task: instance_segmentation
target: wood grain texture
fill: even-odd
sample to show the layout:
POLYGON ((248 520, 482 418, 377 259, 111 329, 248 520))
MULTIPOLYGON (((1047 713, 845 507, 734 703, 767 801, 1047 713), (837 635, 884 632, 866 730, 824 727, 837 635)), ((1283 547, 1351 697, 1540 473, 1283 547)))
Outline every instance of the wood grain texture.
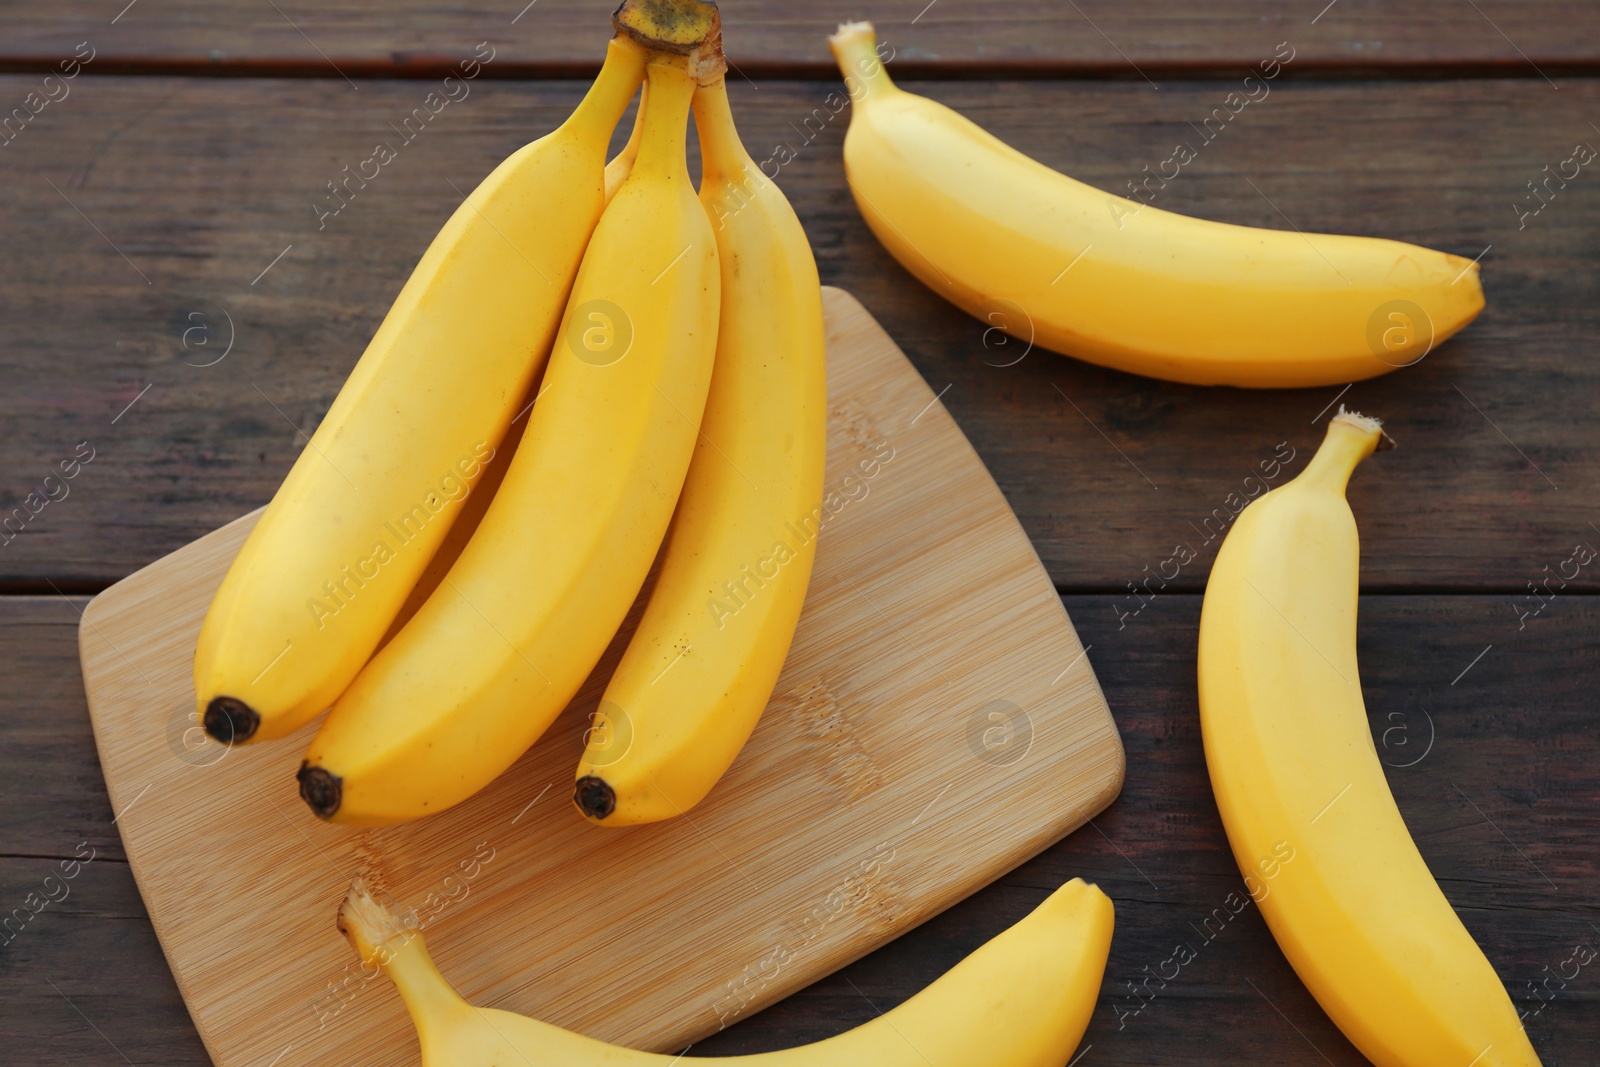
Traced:
MULTIPOLYGON (((477 83, 406 145, 392 129, 425 99, 421 84, 372 81, 355 94, 338 82, 84 78, 5 149, 9 191, 0 203, 2 417, 0 515, 11 514, 85 440, 96 457, 0 549, 0 589, 95 591, 268 500, 432 236, 469 189, 514 147, 558 122, 579 97, 577 83, 477 83), (315 204, 337 204, 326 187, 382 140, 401 143, 399 156, 320 227, 315 204)), ((1589 166, 1520 224, 1514 204, 1534 205, 1526 186, 1586 141, 1600 148, 1600 84, 1517 82, 1282 84, 1246 110, 1157 196, 1156 205, 1237 223, 1393 236, 1483 258, 1488 307, 1479 320, 1417 366, 1353 387, 1342 400, 1385 417, 1401 447, 1358 475, 1352 492, 1369 550, 1366 589, 1502 591, 1509 612, 1584 539, 1600 548, 1591 502, 1600 486, 1600 368, 1591 351, 1600 327, 1600 179, 1589 166)), ((1339 390, 1264 393, 1170 385, 1096 368, 1040 351, 1017 354, 907 275, 867 231, 846 191, 840 153, 848 110, 830 119, 827 85, 735 82, 731 90, 744 137, 758 159, 793 158, 778 172, 812 239, 824 280, 854 291, 908 354, 982 455, 1060 589, 1127 593, 1187 542, 1200 554, 1165 589, 1199 592, 1223 523, 1251 475, 1284 441, 1301 465, 1323 432, 1317 418, 1339 390)), ((1113 192, 1161 161, 1223 97, 1220 85, 919 83, 1036 158, 1113 192)), ((0 77, 0 98, 22 98, 36 78, 0 77)), ((1568 588, 1600 589, 1591 565, 1568 588)))
MULTIPOLYGON (((1119 631, 1108 595, 1065 598, 1114 713, 1129 757, 1127 781, 1117 802, 1085 828, 894 942, 695 1047, 695 1055, 759 1051, 821 1038, 863 1022, 911 995, 1075 875, 1098 882, 1117 903, 1117 926, 1102 994, 1080 1066, 1135 1063, 1170 1067, 1247 1062, 1313 1067, 1362 1064, 1295 979, 1253 907, 1203 945, 1193 928, 1240 886, 1206 779, 1193 683, 1198 596, 1169 596, 1119 631), (1199 950, 1195 961, 1132 1018, 1139 999, 1127 987, 1158 967, 1181 941, 1199 950)), ((1600 974, 1593 965, 1536 997, 1529 985, 1545 981, 1580 943, 1600 950, 1594 886, 1600 878, 1600 736, 1592 715, 1600 638, 1600 597, 1558 598, 1525 632, 1509 637, 1497 597, 1367 595, 1360 601, 1360 654, 1371 726, 1397 799, 1426 859, 1523 1010, 1534 1042, 1547 1064, 1585 1063, 1600 1040, 1600 974), (1465 663, 1491 642, 1495 647, 1452 687, 1465 663)), ((101 851, 72 884, 71 897, 42 911, 0 955, 0 1022, 9 1061, 47 1067, 120 1061, 108 1039, 134 1063, 181 1067, 209 1063, 158 948, 127 866, 101 851)), ((58 666, 76 659, 75 612, 57 598, 0 598, 0 665, 18 699, 0 722, 0 809, 0 904, 14 908, 83 840, 116 839, 80 689, 55 686, 58 666), (55 733, 56 744, 17 748, 15 739, 55 733), (27 801, 12 787, 29 775, 27 801)))
MULTIPOLYGON (((1305 68, 1327 71, 1495 69, 1528 76, 1592 67, 1600 56, 1593 35, 1570 32, 1590 11, 1580 0, 1476 0, 1341 0, 1292 4, 1245 0, 1196 5, 1169 0, 1083 0, 1075 4, 1014 0, 975 5, 954 0, 820 1, 800 5, 756 0, 725 5, 724 22, 729 57, 747 74, 825 73, 831 66, 824 39, 842 20, 872 18, 906 64, 926 70, 1004 71, 1025 68, 1085 75, 1159 79, 1177 71, 1249 67, 1283 40, 1295 41, 1305 68)), ((216 73, 293 71, 317 77, 421 76, 446 67, 484 40, 497 48, 496 75, 523 75, 597 68, 614 0, 548 0, 440 5, 411 0, 379 7, 350 0, 327 4, 135 0, 119 17, 120 5, 41 5, 9 0, 0 9, 0 60, 13 66, 70 55, 81 40, 93 41, 103 70, 174 69, 216 73)))
POLYGON ((297 800, 293 779, 314 726, 280 743, 228 750, 199 738, 193 717, 193 645, 210 598, 257 516, 252 514, 118 583, 86 608, 80 635, 88 703, 121 834, 157 933, 206 1045, 220 1067, 261 1063, 409 1063, 416 1037, 397 1000, 358 989, 318 1004, 325 982, 352 973, 353 954, 329 922, 356 871, 439 930, 430 947, 443 970, 468 999, 508 1007, 611 1041, 671 1052, 874 949, 991 881, 1103 810, 1122 783, 1122 749, 1091 669, 1042 567, 988 474, 930 390, 857 302, 828 289, 829 455, 815 573, 788 661, 758 730, 714 793, 684 818, 613 832, 584 823, 567 801, 583 733, 632 629, 626 626, 579 696, 531 752, 486 790, 435 818, 362 832, 320 823, 297 800), (271 945, 272 967, 253 963, 271 945))

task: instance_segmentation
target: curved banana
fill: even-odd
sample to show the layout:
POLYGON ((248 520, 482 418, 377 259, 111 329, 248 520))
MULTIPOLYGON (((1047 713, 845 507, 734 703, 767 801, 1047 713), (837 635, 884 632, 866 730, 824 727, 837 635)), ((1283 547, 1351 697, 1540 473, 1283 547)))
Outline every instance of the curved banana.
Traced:
POLYGON ((623 147, 607 164, 605 170, 605 203, 609 203, 628 176, 636 158, 643 131, 643 123, 648 97, 648 86, 641 83, 639 103, 633 127, 628 140, 623 147))
POLYGON ((687 177, 684 129, 695 84, 684 55, 660 55, 649 59, 650 102, 637 163, 602 217, 588 246, 530 423, 488 511, 438 589, 340 697, 311 745, 299 775, 301 795, 318 815, 340 824, 379 825, 438 812, 470 796, 505 770, 544 732, 599 660, 638 593, 662 541, 694 449, 712 369, 717 332, 719 279, 715 240, 687 177))
POLYGON ((784 663, 804 601, 814 558, 826 455, 826 404, 824 330, 817 270, 804 231, 785 197, 746 154, 734 126, 722 79, 697 91, 693 109, 702 144, 701 200, 715 230, 722 275, 718 352, 700 436, 646 611, 605 693, 577 773, 574 802, 591 820, 617 826, 671 818, 700 802, 734 761, 765 707, 784 663))
POLYGON ((225 577, 201 628, 193 677, 202 722, 209 735, 225 743, 274 738, 294 731, 330 705, 366 663, 462 509, 461 503, 491 459, 548 352, 586 245, 603 209, 603 160, 611 132, 644 71, 645 53, 639 44, 622 35, 611 42, 603 69, 580 106, 559 128, 508 157, 473 191, 436 236, 225 577))
POLYGON ((1131 202, 1068 178, 1021 154, 947 107, 896 87, 881 67, 871 23, 851 23, 829 40, 855 103, 844 147, 846 174, 860 211, 881 242, 907 270, 958 307, 1023 339, 1107 367, 1186 383, 1268 387, 1332 385, 1372 377, 1413 362, 1472 320, 1484 305, 1477 266, 1463 258, 1395 241, 1258 229, 1199 220, 1131 202))
POLYGON ((1081 1039, 1094 1008, 1108 954, 1114 922, 1113 903, 1096 887, 1076 878, 1054 892, 1030 914, 982 946, 909 1000, 857 1028, 812 1044, 775 1052, 711 1059, 645 1053, 598 1041, 509 1011, 475 1007, 460 997, 435 967, 420 933, 405 929, 357 881, 339 912, 339 925, 364 963, 378 967, 395 983, 418 1031, 423 1067, 504 1067, 521 1064, 573 1067, 693 1067, 725 1064, 729 1067, 1064 1067, 1081 1039))
POLYGON ((441 584, 472 538, 493 500, 518 447, 529 421, 526 415, 535 396, 531 394, 523 399, 523 415, 514 418, 493 458, 486 463, 472 492, 463 503, 458 516, 377 646, 379 651, 397 635, 441 584))
POLYGON ((1351 1042, 1378 1067, 1531 1067, 1539 1063, 1499 978, 1445 898, 1410 837, 1384 777, 1362 699, 1355 651, 1359 548, 1356 525, 1343 493, 1349 476, 1381 439, 1378 421, 1340 410, 1316 456, 1300 476, 1247 506, 1224 541, 1207 584, 1199 633, 1198 680, 1204 744, 1212 785, 1234 855, 1275 938, 1302 980, 1351 1042))

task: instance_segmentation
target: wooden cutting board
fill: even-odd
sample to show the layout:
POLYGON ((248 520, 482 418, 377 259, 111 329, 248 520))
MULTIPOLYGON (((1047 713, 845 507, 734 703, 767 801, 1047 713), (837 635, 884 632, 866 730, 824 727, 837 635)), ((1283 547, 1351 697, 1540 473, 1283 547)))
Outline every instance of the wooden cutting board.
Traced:
POLYGON ((1086 655, 1035 552, 987 471, 928 386, 864 308, 845 292, 827 288, 829 404, 828 508, 805 612, 772 701, 748 746, 710 797, 680 820, 620 830, 591 827, 569 801, 583 730, 632 626, 631 620, 576 700, 536 746, 486 791, 449 811, 412 824, 361 831, 321 824, 298 799, 294 774, 315 724, 288 739, 229 751, 205 739, 193 716, 192 652, 206 606, 259 512, 245 516, 114 585, 90 604, 79 632, 85 684, 102 764, 124 845, 159 939, 208 1051, 221 1067, 416 1063, 418 1043, 393 986, 360 970, 333 920, 353 874, 362 873, 415 915, 443 972, 472 1003, 520 1011, 611 1042, 674 1052, 872 950, 984 885, 1085 822, 1112 801, 1123 779, 1123 749, 1086 655))

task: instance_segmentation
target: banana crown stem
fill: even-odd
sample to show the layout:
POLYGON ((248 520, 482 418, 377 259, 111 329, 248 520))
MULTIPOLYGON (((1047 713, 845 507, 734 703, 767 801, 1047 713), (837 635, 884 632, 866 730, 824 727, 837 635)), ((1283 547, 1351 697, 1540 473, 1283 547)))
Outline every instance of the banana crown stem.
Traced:
POLYGON ((686 69, 683 57, 658 55, 651 58, 646 69, 647 98, 642 102, 643 131, 632 175, 651 174, 687 178, 685 147, 688 112, 696 89, 695 80, 686 69))
POLYGON ((883 66, 877 50, 875 29, 870 21, 842 23, 836 32, 829 37, 830 48, 845 79, 852 102, 859 107, 875 93, 885 93, 897 90, 883 66))
POLYGON ((626 35, 655 54, 670 53, 684 58, 690 74, 703 84, 723 74, 727 67, 723 53, 719 9, 711 0, 624 0, 611 17, 619 35, 626 35))
POLYGON ((1341 404, 1339 413, 1331 419, 1324 441, 1306 469, 1295 481, 1323 488, 1342 495, 1356 466, 1389 439, 1381 428, 1381 420, 1352 411, 1346 411, 1341 404))
POLYGON ((694 95, 693 108, 701 149, 703 182, 715 179, 740 179, 755 166, 738 135, 726 92, 725 78, 718 78, 710 84, 701 86, 694 95))
POLYGON ((704 0, 624 0, 612 14, 612 21, 617 30, 656 50, 686 55, 695 48, 720 35, 720 13, 715 3, 704 0))
POLYGON ((395 985, 414 1016, 432 1015, 451 1010, 468 1011, 474 1010, 449 984, 433 963, 419 931, 405 927, 391 911, 374 897, 361 878, 356 878, 339 912, 338 927, 351 943, 364 967, 373 967, 384 972, 395 985))
POLYGON ((602 152, 615 126, 644 76, 648 52, 629 37, 619 35, 611 40, 600 72, 584 97, 559 129, 599 145, 602 152))

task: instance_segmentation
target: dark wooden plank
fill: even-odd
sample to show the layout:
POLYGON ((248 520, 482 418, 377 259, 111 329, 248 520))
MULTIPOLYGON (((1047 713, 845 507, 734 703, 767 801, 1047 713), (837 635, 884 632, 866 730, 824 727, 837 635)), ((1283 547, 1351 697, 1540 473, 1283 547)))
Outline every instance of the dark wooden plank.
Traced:
POLYGON ((70 858, 79 854, 78 845, 109 863, 126 863, 113 819, 87 713, 77 648, 78 617, 88 598, 0 597, 0 661, 11 681, 0 718, 0 857, 70 858))
MULTIPOLYGON (((1128 755, 1127 783, 1117 803, 1085 829, 881 951, 696 1047, 706 1055, 777 1048, 834 1034, 902 1001, 1074 875, 1094 880, 1114 898, 1119 914, 1112 955, 1082 1062, 1190 1065, 1232 1062, 1362 1064, 1287 967, 1255 909, 1247 908, 1208 941, 1193 929, 1240 886, 1209 791, 1199 735, 1193 678, 1198 596, 1166 596, 1120 630, 1107 595, 1065 598, 1120 726, 1128 755), (1159 967, 1182 942, 1198 957, 1144 1004, 1128 987, 1159 967)), ((1532 989, 1569 959, 1575 946, 1600 949, 1600 915, 1593 892, 1600 869, 1600 738, 1594 724, 1600 597, 1561 597, 1521 634, 1508 634, 1499 598, 1478 596, 1367 596, 1361 604, 1360 651, 1372 729, 1398 801, 1426 859, 1522 1009, 1546 1064, 1583 1062, 1600 1041, 1600 972, 1590 965, 1566 983, 1532 989)), ((108 1040, 136 1063, 205 1063, 116 847, 79 689, 66 687, 8 706, 0 725, 0 776, 7 784, 0 830, 0 901, 16 907, 85 842, 109 844, 78 874, 65 901, 47 906, 0 954, 0 1030, 16 1063, 117 1062, 108 1040), (9 784, 29 780, 27 800, 9 784)), ((75 653, 72 610, 57 600, 0 597, 0 665, 18 693, 51 681, 75 653)))
POLYGON ((7 1063, 71 1063, 199 1064, 208 1062, 149 921, 119 839, 95 751, 77 659, 77 621, 87 599, 0 597, 0 664, 10 683, 0 707, 0 916, 11 920, 0 932, 0 1030, 7 1063))
MULTIPOLYGON (((75 868, 76 876, 66 881, 60 859, 0 859, 0 905, 29 914, 49 894, 58 899, 45 904, 0 951, 0 1037, 5 1043, 7 1063, 44 1065, 73 1063, 163 1065, 209 1064, 209 1059, 193 1026, 140 899, 128 864, 100 855, 75 868)), ((63 840, 64 856, 72 857, 78 842, 63 840)))
MULTIPOLYGON (((0 318, 8 324, 0 349, 0 514, 9 514, 78 450, 93 457, 0 549, 0 589, 93 591, 268 500, 432 235, 467 191, 507 152, 560 120, 581 92, 578 83, 479 83, 406 144, 394 128, 427 96, 424 84, 371 81, 356 94, 334 82, 86 78, 6 148, 8 193, 0 202, 0 318), (334 217, 329 185, 382 140, 400 153, 334 217)), ((1417 366, 1352 388, 1342 400, 1386 417, 1400 445, 1359 472, 1351 489, 1366 540, 1368 588, 1502 591, 1508 620, 1534 604, 1526 584, 1556 573, 1580 540, 1600 546, 1591 501, 1600 476, 1593 425, 1600 414, 1600 368, 1590 350, 1600 327, 1600 201, 1587 168, 1520 229, 1516 203, 1581 140, 1599 145, 1600 81, 1459 83, 1283 84, 1245 112, 1159 195, 1159 205, 1234 222, 1395 236, 1483 258, 1489 307, 1478 323, 1417 366)), ((1323 431, 1318 418, 1339 389, 1268 393, 1175 386, 1098 369, 1047 353, 987 349, 984 326, 945 304, 894 264, 865 227, 846 192, 840 152, 847 111, 828 121, 829 86, 790 82, 732 88, 743 129, 758 159, 791 159, 779 173, 813 240, 824 280, 855 291, 914 360, 979 449, 1062 589, 1110 592, 1156 578, 1180 543, 1199 554, 1165 589, 1199 591, 1221 523, 1280 445, 1298 471, 1323 431)), ((1038 158, 1114 192, 1161 160, 1221 98, 1221 86, 1013 82, 920 84, 1038 158)), ((0 77, 0 98, 22 96, 37 79, 0 77)), ((1600 589, 1591 565, 1565 588, 1600 589)))
MULTIPOLYGON (((991 71, 1012 66, 1061 73, 1158 79, 1186 72, 1249 67, 1286 39, 1297 47, 1298 74, 1312 70, 1353 72, 1414 67, 1439 71, 1499 70, 1529 77, 1591 69, 1599 58, 1592 7, 1578 0, 1480 0, 1475 6, 1450 0, 1321 0, 1291 5, 1259 0, 1233 0, 1200 6, 1170 0, 1051 2, 1047 0, 1007 0, 977 6, 945 0, 863 4, 850 0, 824 0, 803 5, 759 0, 726 6, 726 38, 730 57, 749 74, 825 73, 830 62, 823 38, 842 20, 873 17, 902 60, 925 70, 991 71)), ((48 63, 89 40, 102 70, 179 69, 220 73, 294 70, 312 76, 414 76, 438 70, 485 40, 497 50, 493 76, 585 69, 597 64, 614 0, 549 0, 439 5, 413 0, 377 8, 364 4, 149 2, 113 0, 89 12, 80 5, 32 5, 10 0, 0 15, 0 54, 10 65, 48 63)))

